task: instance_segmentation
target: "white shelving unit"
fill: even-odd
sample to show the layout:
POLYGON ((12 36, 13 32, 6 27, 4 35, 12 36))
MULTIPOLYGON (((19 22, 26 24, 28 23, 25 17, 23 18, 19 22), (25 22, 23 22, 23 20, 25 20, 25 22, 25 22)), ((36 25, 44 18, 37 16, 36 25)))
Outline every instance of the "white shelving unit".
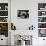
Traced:
MULTIPOLYGON (((4 25, 5 29, 7 27, 7 31, 8 33, 8 25, 6 24, 10 23, 8 21, 8 3, 0 3, 0 27, 3 31, 4 29, 2 29, 4 25), (2 26, 1 27, 1 25, 2 25, 2 26), (6 25, 7 25, 7 26, 6 26, 6 25)), ((8 37, 8 36, 7 35, 7 37, 8 37)))
POLYGON ((8 23, 8 21, 7 21, 8 20, 8 3, 0 3, 0 17, 2 20, 0 20, 0 23, 8 23), (3 18, 5 18, 3 19, 3 18), (6 19, 7 18, 7 19, 6 19), (7 22, 6 21, 7 21, 7 22))
POLYGON ((38 6, 38 30, 39 34, 41 34, 41 36, 39 37, 46 37, 46 35, 44 34, 39 33, 41 32, 39 31, 45 31, 46 34, 46 3, 39 3, 38 6), (41 8, 43 9, 40 9, 41 8), (43 35, 45 36, 42 36, 43 35))
POLYGON ((3 3, 4 2, 0 3, 0 27, 1 29, 0 29, 1 31, 0 31, 0 35, 1 37, 0 37, 0 45, 8 45, 8 25, 9 25, 9 21, 8 20, 9 20, 9 16, 8 16, 9 14, 8 14, 8 2, 7 3, 3 3), (6 32, 4 33, 4 32, 6 32), (6 7, 5 7, 6 6, 6 7), (7 13, 6 12, 7 12, 7 13), (4 27, 5 27, 5 28, 4 27), (3 28, 4 28, 4 29, 3 28))

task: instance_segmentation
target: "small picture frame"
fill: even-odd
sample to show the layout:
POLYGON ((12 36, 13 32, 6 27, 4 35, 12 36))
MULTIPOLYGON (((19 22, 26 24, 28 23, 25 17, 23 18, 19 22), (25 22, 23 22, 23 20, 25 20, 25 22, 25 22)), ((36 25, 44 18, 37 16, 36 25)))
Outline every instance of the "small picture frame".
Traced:
POLYGON ((17 17, 21 19, 28 19, 29 17, 29 10, 18 10, 17 13, 17 17))

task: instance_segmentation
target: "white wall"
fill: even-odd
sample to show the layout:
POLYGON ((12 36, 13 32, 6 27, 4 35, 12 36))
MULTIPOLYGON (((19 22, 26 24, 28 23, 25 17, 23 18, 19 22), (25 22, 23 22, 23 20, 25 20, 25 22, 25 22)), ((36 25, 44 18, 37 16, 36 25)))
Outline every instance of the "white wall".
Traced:
POLYGON ((12 22, 16 25, 16 29, 19 30, 27 30, 30 25, 31 27, 32 23, 36 28, 34 29, 37 29, 38 25, 37 26, 38 20, 37 16, 38 14, 38 3, 41 3, 39 2, 44 3, 46 2, 46 0, 11 0, 11 22, 12 22), (22 10, 20 9, 25 10, 23 9, 29 10, 29 19, 18 19, 17 16, 17 10, 22 10))
POLYGON ((12 6, 11 6, 11 9, 12 11, 11 11, 11 14, 12 16, 11 18, 13 23, 14 22, 15 25, 16 25, 17 30, 27 30, 29 28, 29 26, 31 26, 32 24, 36 26, 36 24, 34 24, 35 22, 37 23, 36 21, 37 21, 37 16, 36 16, 37 15, 37 4, 36 4, 37 2, 36 3, 32 1, 29 0, 26 1, 26 0, 16 0, 11 2, 11 3, 13 3, 13 4, 11 4, 12 6), (29 19, 19 19, 17 18, 17 10, 21 10, 21 9, 24 10, 25 9, 25 10, 29 10, 29 19), (14 2, 14 3, 13 3, 14 2), (32 2, 33 2, 33 3, 32 2))
MULTIPOLYGON (((35 27, 35 28, 34 32, 36 29, 36 33, 33 33, 33 35, 36 34, 35 36, 37 36, 37 1, 27 0, 11 0, 11 22, 13 22, 16 26, 17 29, 15 33, 16 35, 18 33, 18 34, 22 33, 20 34, 27 34, 27 30, 29 32, 27 29, 29 29, 27 28, 33 24, 35 27), (25 10, 23 9, 29 10, 29 19, 18 19, 17 16, 17 10, 22 10, 20 9, 25 10), (16 32, 17 32, 17 33, 16 33, 16 32)), ((32 34, 30 33, 29 33, 28 34, 32 34)), ((13 39, 13 41, 14 41, 14 40, 13 39)))
MULTIPOLYGON (((38 38, 38 29, 37 28, 38 27, 38 18, 37 18, 38 17, 38 3, 45 3, 46 2, 46 0, 11 0, 11 22, 13 22, 16 25, 16 28, 17 28, 16 32, 20 32, 21 29, 21 32, 24 32, 25 31, 26 34, 26 31, 28 29, 28 27, 33 24, 35 26, 35 30, 34 31, 36 32, 35 34, 33 33, 34 38, 33 38, 33 46, 40 46, 39 44, 41 44, 42 43, 43 44, 43 40, 41 40, 42 38, 38 38), (29 16, 30 16, 29 19, 19 19, 17 18, 17 10, 21 10, 21 9, 24 10, 24 9, 29 10, 29 16), (36 38, 35 36, 37 36, 36 38), (22 31, 22 30, 24 30, 22 31), (40 43, 38 44, 38 43, 40 43), (36 39, 37 39, 37 40, 36 39)), ((29 31, 29 30, 28 30, 29 31)))

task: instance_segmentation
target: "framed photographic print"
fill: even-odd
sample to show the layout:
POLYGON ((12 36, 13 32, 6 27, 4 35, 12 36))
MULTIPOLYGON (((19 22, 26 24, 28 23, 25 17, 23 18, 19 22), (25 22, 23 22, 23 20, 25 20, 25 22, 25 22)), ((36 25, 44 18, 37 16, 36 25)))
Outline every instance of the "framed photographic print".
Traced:
POLYGON ((28 19, 29 17, 29 10, 18 10, 17 13, 17 17, 23 19, 28 19))

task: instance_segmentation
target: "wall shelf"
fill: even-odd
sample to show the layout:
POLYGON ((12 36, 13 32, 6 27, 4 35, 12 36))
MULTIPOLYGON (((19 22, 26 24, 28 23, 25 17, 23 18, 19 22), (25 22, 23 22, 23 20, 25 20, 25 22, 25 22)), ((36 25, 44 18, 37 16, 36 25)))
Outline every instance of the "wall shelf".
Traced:
POLYGON ((46 11, 46 10, 37 10, 40 11, 46 11))
POLYGON ((40 29, 46 29, 46 28, 37 28, 40 29))
POLYGON ((1 23, 9 23, 7 22, 0 22, 1 23))
POLYGON ((42 16, 37 16, 40 17, 46 17, 46 15, 42 16))
POLYGON ((1 11, 9 11, 7 10, 0 10, 1 11))
POLYGON ((40 23, 46 23, 46 22, 37 22, 40 23))
POLYGON ((9 17, 7 16, 0 16, 1 17, 9 17))

